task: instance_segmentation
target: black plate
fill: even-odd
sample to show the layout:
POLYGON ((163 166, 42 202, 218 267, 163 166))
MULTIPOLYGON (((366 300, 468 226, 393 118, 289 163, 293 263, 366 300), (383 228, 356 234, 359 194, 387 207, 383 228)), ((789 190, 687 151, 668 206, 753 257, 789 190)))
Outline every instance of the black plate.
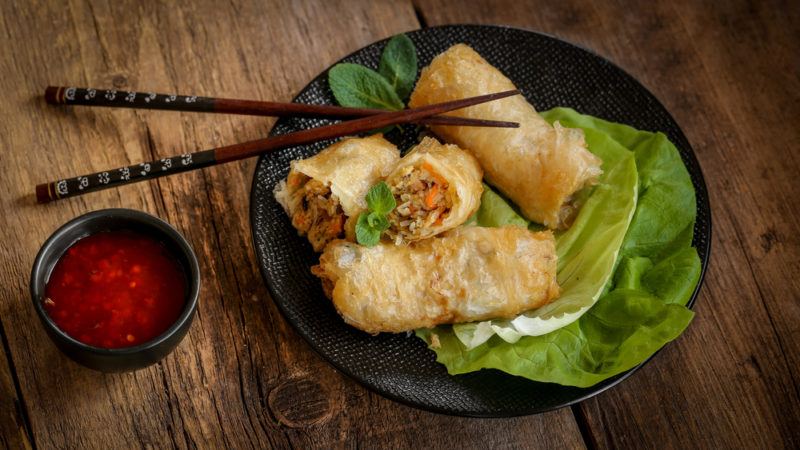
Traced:
MULTIPOLYGON (((254 243, 261 271, 273 298, 287 319, 315 350, 337 368, 362 384, 390 398, 431 411, 467 416, 500 417, 538 413, 569 405, 600 393, 633 373, 638 367, 589 388, 578 388, 531 381, 491 369, 450 377, 421 340, 413 336, 384 334, 374 337, 346 325, 323 294, 320 283, 308 270, 318 259, 305 239, 298 237, 286 215, 272 196, 274 184, 287 176, 291 160, 310 156, 329 145, 330 141, 276 151, 261 157, 255 171, 251 195, 251 221, 254 243)), ((607 60, 589 51, 552 37, 524 30, 493 26, 458 25, 430 28, 408 33, 417 47, 421 67, 427 65, 434 56, 456 43, 467 43, 510 78, 539 111, 565 105, 580 112, 645 130, 664 132, 678 148, 691 176, 697 195, 697 218, 694 239, 705 272, 710 248, 711 222, 707 191, 699 165, 685 136, 665 108, 640 83, 607 60)), ((333 104, 325 72, 309 83, 293 101, 304 103, 333 104)), ((341 60, 376 67, 385 41, 380 41, 359 50, 341 60)), ((282 119, 277 122, 271 134, 282 134, 328 123, 317 119, 282 119)), ((403 148, 415 137, 396 132, 390 137, 403 148)), ((699 289, 699 283, 689 304, 693 305, 699 289)))

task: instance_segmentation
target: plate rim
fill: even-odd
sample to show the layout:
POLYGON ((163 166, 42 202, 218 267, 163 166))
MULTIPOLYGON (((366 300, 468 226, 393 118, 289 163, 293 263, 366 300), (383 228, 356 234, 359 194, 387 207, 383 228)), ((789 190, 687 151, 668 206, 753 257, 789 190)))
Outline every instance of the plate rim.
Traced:
MULTIPOLYGON (((256 210, 255 193, 257 188, 259 168, 262 162, 269 155, 261 154, 254 165, 249 198, 249 213, 251 240, 262 279, 270 295, 270 299, 278 308, 284 319, 323 360, 337 371, 363 387, 386 398, 417 409, 454 417, 487 418, 512 418, 540 414, 572 406, 596 396, 616 386, 631 376, 684 334, 686 330, 676 339, 665 344, 646 360, 622 373, 610 377, 584 389, 590 389, 603 383, 607 383, 599 388, 561 404, 544 408, 519 409, 485 413, 470 411, 460 413, 440 407, 418 403, 383 389, 374 384, 355 375, 349 370, 327 356, 311 338, 296 325, 282 303, 275 300, 276 294, 265 266, 261 263, 263 255, 256 241, 256 210)), ((677 130, 688 146, 689 151, 687 155, 697 169, 698 179, 693 181, 698 212, 705 210, 708 218, 704 231, 707 244, 701 259, 701 270, 699 278, 686 307, 693 310, 704 281, 711 255, 712 237, 712 211, 704 174, 694 149, 677 121, 663 103, 640 81, 611 60, 589 48, 551 34, 515 26, 493 24, 459 23, 419 28, 399 33, 369 43, 347 54, 333 62, 310 80, 293 96, 292 102, 320 78, 324 76, 331 67, 350 58, 368 47, 387 42, 395 35, 423 32, 433 29, 469 28, 510 30, 533 34, 568 44, 594 56, 626 76, 659 106, 676 126, 677 130), (698 185, 694 186, 696 180, 698 185)), ((553 383, 525 380, 530 383, 549 384, 561 387, 572 387, 553 383)), ((273 137, 277 120, 270 129, 268 135, 273 137)), ((481 369, 481 371, 496 371, 512 376, 496 369, 481 369)))

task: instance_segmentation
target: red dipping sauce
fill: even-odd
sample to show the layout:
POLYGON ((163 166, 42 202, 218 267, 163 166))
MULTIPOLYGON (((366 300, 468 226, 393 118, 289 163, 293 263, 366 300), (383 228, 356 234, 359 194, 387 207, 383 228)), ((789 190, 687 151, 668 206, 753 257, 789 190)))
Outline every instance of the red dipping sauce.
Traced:
POLYGON ((166 331, 179 318, 185 304, 186 284, 184 272, 175 258, 162 243, 149 236, 129 231, 99 232, 81 239, 71 246, 58 261, 47 283, 44 309, 60 329, 80 342, 101 348, 121 348, 133 346, 149 341, 166 331))

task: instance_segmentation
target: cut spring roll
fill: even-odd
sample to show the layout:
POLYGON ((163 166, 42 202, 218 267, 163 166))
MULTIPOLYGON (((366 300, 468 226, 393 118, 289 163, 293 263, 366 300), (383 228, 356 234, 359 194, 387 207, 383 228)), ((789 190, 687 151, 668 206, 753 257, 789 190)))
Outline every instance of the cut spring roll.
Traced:
POLYGON ((443 236, 418 242, 414 245, 400 246, 385 243, 369 248, 344 241, 336 241, 327 246, 318 263, 311 271, 321 279, 326 294, 347 323, 369 333, 400 332, 443 324, 513 317, 522 312, 542 306, 557 297, 559 290, 556 280, 557 260, 553 235, 549 230, 535 233, 521 227, 510 226, 501 228, 463 227, 447 232, 443 236))
POLYGON ((398 206, 388 215, 390 226, 386 233, 398 244, 429 238, 463 224, 479 208, 482 191, 482 171, 478 162, 473 156, 455 145, 443 145, 433 138, 427 137, 402 158, 397 166, 386 179, 398 206))
POLYGON ((396 165, 400 158, 398 149, 378 134, 365 138, 347 138, 334 144, 312 157, 292 162, 288 178, 276 185, 274 192, 275 198, 283 207, 300 235, 306 235, 314 250, 320 252, 330 240, 345 238, 354 240, 355 223, 360 212, 367 208, 365 196, 370 187, 386 176, 396 165))
MULTIPOLYGON (((520 129, 433 126, 434 132, 446 140, 471 151, 481 164, 488 182, 497 188, 517 205, 525 217, 553 229, 569 227, 579 205, 574 201, 579 190, 594 183, 601 173, 601 160, 587 150, 582 131, 548 124, 522 96, 516 96, 455 111, 451 115, 474 118, 515 121, 520 123, 520 129)), ((414 107, 516 88, 512 82, 467 45, 457 44, 438 56, 422 71, 420 79, 410 99, 410 106, 414 107)))

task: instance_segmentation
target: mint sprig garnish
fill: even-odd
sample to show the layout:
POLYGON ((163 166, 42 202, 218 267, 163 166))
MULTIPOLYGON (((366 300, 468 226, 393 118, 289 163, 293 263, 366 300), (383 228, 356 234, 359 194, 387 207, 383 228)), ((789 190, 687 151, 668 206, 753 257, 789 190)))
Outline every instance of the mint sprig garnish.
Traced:
POLYGON ((412 41, 406 36, 402 34, 394 37, 388 42, 382 53, 378 72, 362 65, 347 63, 340 63, 331 68, 328 73, 329 85, 336 100, 341 106, 363 108, 375 108, 393 111, 402 110, 405 106, 404 102, 410 94, 417 76, 418 68, 416 50, 412 41))
POLYGON ((361 213, 358 218, 355 231, 357 243, 369 247, 375 246, 379 243, 381 234, 389 227, 388 215, 396 206, 396 202, 389 187, 385 182, 382 181, 370 188, 366 196, 366 201, 368 210, 361 213))
POLYGON ((387 80, 373 70, 361 65, 348 63, 340 63, 331 68, 328 74, 329 84, 338 103, 343 106, 351 107, 383 109, 393 111, 404 109, 404 104, 387 80))
POLYGON ((417 74, 418 67, 416 50, 412 41, 405 34, 401 34, 394 37, 388 42, 383 51, 379 65, 379 72, 389 83, 393 88, 399 98, 404 100, 411 94, 417 74))

